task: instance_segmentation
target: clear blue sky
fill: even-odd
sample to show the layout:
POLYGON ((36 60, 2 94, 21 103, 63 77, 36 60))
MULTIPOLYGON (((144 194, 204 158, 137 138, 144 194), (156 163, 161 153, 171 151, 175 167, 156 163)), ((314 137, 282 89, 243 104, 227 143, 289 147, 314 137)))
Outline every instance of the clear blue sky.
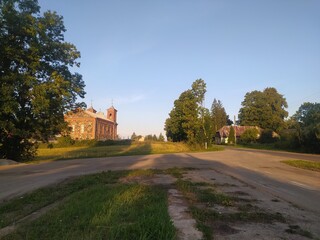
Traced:
POLYGON ((204 79, 207 84, 206 107, 210 108, 214 98, 221 100, 231 118, 238 113, 245 94, 250 91, 263 89, 267 87, 274 87, 287 99, 289 115, 293 114, 304 101, 320 102, 320 0, 314 0, 193 0, 163 0, 159 1, 141 0, 95 0, 91 1, 79 0, 40 0, 41 11, 52 10, 63 16, 66 29, 65 40, 74 43, 81 53, 81 68, 77 70, 85 79, 87 95, 84 100, 90 107, 92 99, 94 108, 103 111, 111 105, 112 100, 118 112, 119 133, 121 137, 128 137, 134 132, 140 135, 165 133, 163 129, 165 120, 181 92, 190 88, 193 81, 199 78, 204 79))

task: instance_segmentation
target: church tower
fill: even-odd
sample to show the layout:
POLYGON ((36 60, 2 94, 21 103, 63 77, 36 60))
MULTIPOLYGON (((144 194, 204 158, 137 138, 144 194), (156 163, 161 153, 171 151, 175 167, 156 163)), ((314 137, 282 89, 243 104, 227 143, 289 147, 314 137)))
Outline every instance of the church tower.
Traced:
POLYGON ((117 124, 118 126, 117 121, 117 111, 113 106, 108 109, 107 110, 107 118, 108 120, 113 122, 113 128, 111 133, 112 137, 112 139, 117 139, 117 124))
POLYGON ((107 110, 107 119, 115 123, 116 125, 117 121, 117 111, 113 106, 108 109, 107 110))

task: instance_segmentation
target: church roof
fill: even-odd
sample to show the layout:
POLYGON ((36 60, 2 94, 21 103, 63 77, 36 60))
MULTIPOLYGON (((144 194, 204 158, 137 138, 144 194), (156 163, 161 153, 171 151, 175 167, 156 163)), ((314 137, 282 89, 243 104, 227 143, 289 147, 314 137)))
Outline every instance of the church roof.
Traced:
POLYGON ((92 117, 101 119, 111 122, 113 122, 109 119, 108 119, 106 115, 103 114, 105 113, 99 112, 95 112, 95 113, 88 110, 85 110, 84 112, 92 117))
MULTIPOLYGON (((66 114, 66 116, 73 117, 87 117, 88 115, 91 117, 104 120, 109 122, 114 123, 112 119, 109 119, 107 115, 100 111, 98 112, 91 106, 90 108, 86 109, 80 109, 80 108, 73 112, 71 111, 66 114)), ((108 109, 113 109, 116 111, 117 111, 113 106, 108 109)))
POLYGON ((113 104, 110 108, 107 109, 114 109, 116 111, 118 110, 114 108, 113 104))
POLYGON ((85 111, 88 111, 94 113, 98 112, 92 107, 94 106, 92 106, 85 111))

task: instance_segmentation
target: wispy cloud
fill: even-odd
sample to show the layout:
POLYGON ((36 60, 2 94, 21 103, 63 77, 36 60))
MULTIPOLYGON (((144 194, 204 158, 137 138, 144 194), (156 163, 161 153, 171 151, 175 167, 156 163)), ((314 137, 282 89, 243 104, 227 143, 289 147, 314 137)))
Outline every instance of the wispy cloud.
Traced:
MULTIPOLYGON (((116 96, 113 98, 106 98, 94 99, 92 102, 93 107, 98 111, 101 111, 109 107, 113 104, 116 108, 117 107, 121 105, 127 105, 139 102, 144 100, 147 98, 145 94, 134 94, 136 95, 122 96, 116 96)), ((92 106, 91 105, 91 100, 93 99, 86 99, 85 102, 86 102, 88 107, 92 106)))
POLYGON ((141 95, 134 95, 123 97, 118 97, 114 99, 114 101, 118 106, 118 104, 121 105, 134 103, 139 102, 147 98, 146 97, 144 94, 139 94, 141 95))
POLYGON ((113 98, 106 98, 94 101, 96 102, 96 105, 104 104, 108 103, 116 105, 114 106, 125 105, 135 103, 142 101, 145 99, 146 99, 146 95, 142 94, 134 94, 136 95, 122 96, 116 96, 113 98))

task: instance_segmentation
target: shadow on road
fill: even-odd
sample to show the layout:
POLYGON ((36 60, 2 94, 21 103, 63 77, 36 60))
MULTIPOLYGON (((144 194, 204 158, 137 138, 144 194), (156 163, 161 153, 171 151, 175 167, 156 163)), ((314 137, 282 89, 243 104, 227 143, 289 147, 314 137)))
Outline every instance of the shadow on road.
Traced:
MULTIPOLYGON (((320 213, 320 205, 318 204, 320 197, 320 186, 315 189, 307 188, 292 181, 283 181, 272 177, 258 171, 238 166, 233 166, 225 156, 226 152, 205 152, 207 153, 172 154, 133 156, 81 159, 50 162, 33 165, 24 165, 0 170, 0 200, 7 199, 44 186, 61 181, 69 177, 111 170, 136 169, 148 169, 155 168, 164 169, 176 167, 180 168, 184 167, 204 169, 213 169, 225 174, 232 176, 253 186, 258 189, 265 191, 302 207, 307 208, 320 213)), ((152 151, 150 144, 143 144, 133 150, 128 150, 128 154, 133 152, 137 154, 141 152, 152 151)), ((297 170, 287 167, 286 171, 291 174, 296 170, 301 176, 311 174, 306 170, 297 170)), ((251 157, 248 161, 254 161, 254 155, 247 155, 251 157)), ((244 157, 238 156, 239 160, 244 161, 244 157)), ((319 173, 311 173, 316 177, 320 175, 319 173)), ((264 164, 268 165, 267 158, 264 164)))

